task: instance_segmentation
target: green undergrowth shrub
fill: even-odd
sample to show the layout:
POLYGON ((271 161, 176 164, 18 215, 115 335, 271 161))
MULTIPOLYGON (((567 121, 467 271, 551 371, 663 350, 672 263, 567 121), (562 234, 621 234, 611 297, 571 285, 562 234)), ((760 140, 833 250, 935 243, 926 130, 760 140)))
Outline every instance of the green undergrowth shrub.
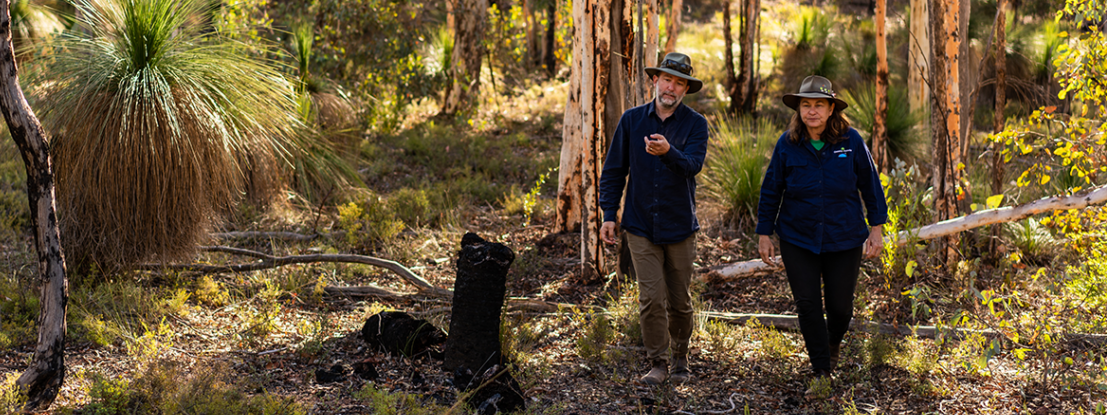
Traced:
MULTIPOLYGON (((887 147, 890 158, 913 162, 918 157, 927 144, 922 130, 916 128, 921 120, 920 115, 911 113, 908 103, 906 87, 895 84, 889 86, 887 101, 887 114, 885 120, 887 147)), ((871 137, 875 123, 875 87, 871 84, 844 91, 843 98, 849 105, 846 111, 852 126, 871 144, 871 137)))
POLYGON ((16 276, 3 274, 0 278, 0 349, 7 349, 13 347, 33 344, 36 340, 36 320, 39 315, 40 301, 37 293, 30 286, 16 276))
POLYGON ((15 383, 21 373, 9 373, 0 378, 0 414, 12 414, 19 413, 26 401, 26 396, 15 383))
POLYGON ((246 391, 258 390, 257 386, 235 376, 232 369, 220 363, 196 365, 196 371, 186 374, 178 364, 168 361, 159 361, 148 366, 136 379, 110 378, 99 375, 92 375, 92 384, 88 392, 92 401, 83 407, 71 409, 71 413, 79 415, 167 414, 307 414, 306 410, 292 399, 266 393, 252 394, 246 391))
POLYGON ((365 402, 371 409, 370 413, 381 415, 437 415, 445 413, 455 413, 451 409, 437 404, 432 398, 402 392, 392 393, 371 383, 367 383, 359 390, 354 393, 355 398, 365 402))
POLYGON ((725 210, 724 220, 735 225, 752 224, 756 217, 756 212, 762 178, 781 130, 767 119, 737 118, 726 116, 711 125, 710 155, 707 159, 703 179, 707 195, 722 204, 725 210))

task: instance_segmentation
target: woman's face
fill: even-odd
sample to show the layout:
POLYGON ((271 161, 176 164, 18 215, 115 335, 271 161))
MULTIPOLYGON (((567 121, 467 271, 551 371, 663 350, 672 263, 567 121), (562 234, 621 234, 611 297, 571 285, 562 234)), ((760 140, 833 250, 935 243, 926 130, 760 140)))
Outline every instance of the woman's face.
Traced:
POLYGON ((833 111, 834 105, 828 99, 822 98, 802 98, 797 108, 797 112, 804 123, 809 129, 820 131, 826 126, 826 123, 833 111))

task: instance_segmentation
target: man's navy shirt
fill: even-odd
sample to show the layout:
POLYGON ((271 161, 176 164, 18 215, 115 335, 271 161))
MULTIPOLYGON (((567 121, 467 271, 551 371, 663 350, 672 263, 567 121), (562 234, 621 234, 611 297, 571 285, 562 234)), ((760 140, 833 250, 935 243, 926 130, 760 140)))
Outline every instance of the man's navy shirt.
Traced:
POLYGON ((695 211, 696 174, 700 172, 704 163, 709 135, 707 121, 702 115, 681 103, 672 115, 662 121, 655 111, 655 102, 650 102, 626 111, 621 117, 610 145, 600 180, 600 204, 605 221, 616 222, 624 187, 626 187, 626 206, 623 212, 622 228, 631 233, 646 238, 655 244, 671 244, 683 241, 699 229, 695 211), (671 149, 660 157, 648 154, 643 139, 653 134, 660 134, 668 140, 671 149))
POLYGON ((791 142, 786 131, 777 142, 761 188, 756 233, 770 236, 775 231, 780 239, 815 253, 844 251, 862 246, 870 233, 866 223, 866 211, 869 226, 881 225, 887 221, 887 207, 879 176, 873 164, 870 152, 857 131, 850 127, 844 140, 834 145, 827 144, 818 152, 806 138, 798 144, 791 142), (866 208, 862 212, 862 200, 866 208))

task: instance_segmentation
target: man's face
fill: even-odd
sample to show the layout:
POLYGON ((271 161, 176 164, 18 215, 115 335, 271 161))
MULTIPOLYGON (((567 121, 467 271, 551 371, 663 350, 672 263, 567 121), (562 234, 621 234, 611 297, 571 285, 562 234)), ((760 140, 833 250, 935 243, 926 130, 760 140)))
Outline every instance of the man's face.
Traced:
POLYGON ((655 83, 657 103, 665 109, 675 108, 677 104, 681 102, 688 89, 688 80, 675 76, 661 71, 655 79, 655 83))

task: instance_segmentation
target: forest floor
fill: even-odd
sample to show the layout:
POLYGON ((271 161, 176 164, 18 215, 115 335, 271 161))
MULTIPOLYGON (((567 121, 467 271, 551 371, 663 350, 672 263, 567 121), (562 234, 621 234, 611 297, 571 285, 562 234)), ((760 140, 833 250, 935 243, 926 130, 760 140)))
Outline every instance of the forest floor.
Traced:
MULTIPOLYGON (((640 343, 635 336, 634 284, 616 278, 584 281, 576 271, 578 234, 547 235, 548 222, 519 228, 516 217, 498 217, 492 210, 485 212, 480 234, 513 249, 517 257, 508 281, 508 296, 605 307, 609 313, 506 311, 504 328, 514 366, 513 373, 523 387, 531 413, 586 414, 667 413, 929 413, 952 414, 976 413, 1019 414, 1090 413, 1103 394, 1057 382, 1043 387, 1039 379, 1030 378, 1024 364, 1008 354, 993 356, 981 367, 968 364, 976 358, 968 348, 953 343, 940 350, 932 340, 849 333, 841 366, 830 385, 813 385, 799 334, 697 320, 690 361, 694 376, 688 383, 646 387, 634 383, 647 369, 640 343)), ((448 329, 449 306, 438 299, 413 297, 397 300, 329 297, 317 298, 282 296, 270 333, 263 336, 245 337, 250 299, 217 307, 193 304, 164 321, 173 337, 157 346, 154 360, 120 344, 101 346, 79 341, 67 345, 69 375, 55 407, 70 411, 87 402, 93 375, 134 379, 153 361, 173 361, 184 374, 218 366, 234 379, 246 380, 259 392, 291 397, 311 414, 439 413, 456 402, 458 394, 440 360, 389 356, 369 347, 359 336, 366 317, 381 310, 407 311, 448 329), (355 362, 371 362, 380 376, 367 380, 350 371, 355 362), (343 372, 337 381, 323 382, 319 372, 334 369, 343 372), (304 322, 324 322, 313 334, 302 328, 304 322), (405 407, 401 400, 389 401, 405 394, 417 407, 405 407)), ((750 243, 708 228, 698 236, 697 310, 736 312, 794 314, 784 275, 730 279, 707 277, 706 268, 750 256, 750 243)), ((416 236, 435 247, 413 269, 438 287, 452 287, 460 233, 416 236)), ((398 277, 379 271, 346 272, 343 265, 290 266, 270 272, 288 273, 300 267, 314 274, 362 275, 349 280, 329 280, 327 284, 356 286, 372 283, 398 291, 411 291, 398 277)), ((0 352, 0 371, 17 374, 31 358, 32 345, 0 352)), ((282 246, 254 243, 248 247, 265 251, 312 251, 310 246, 282 246)), ((867 264, 858 292, 874 291, 867 264)), ((174 283, 148 274, 142 283, 156 286, 174 283)), ((226 284, 235 284, 236 276, 215 276, 226 284)), ((209 254, 205 261, 226 261, 222 254, 209 254)), ((859 302, 877 303, 875 299, 860 293, 859 302)), ((863 308, 858 318, 871 318, 863 308)))

